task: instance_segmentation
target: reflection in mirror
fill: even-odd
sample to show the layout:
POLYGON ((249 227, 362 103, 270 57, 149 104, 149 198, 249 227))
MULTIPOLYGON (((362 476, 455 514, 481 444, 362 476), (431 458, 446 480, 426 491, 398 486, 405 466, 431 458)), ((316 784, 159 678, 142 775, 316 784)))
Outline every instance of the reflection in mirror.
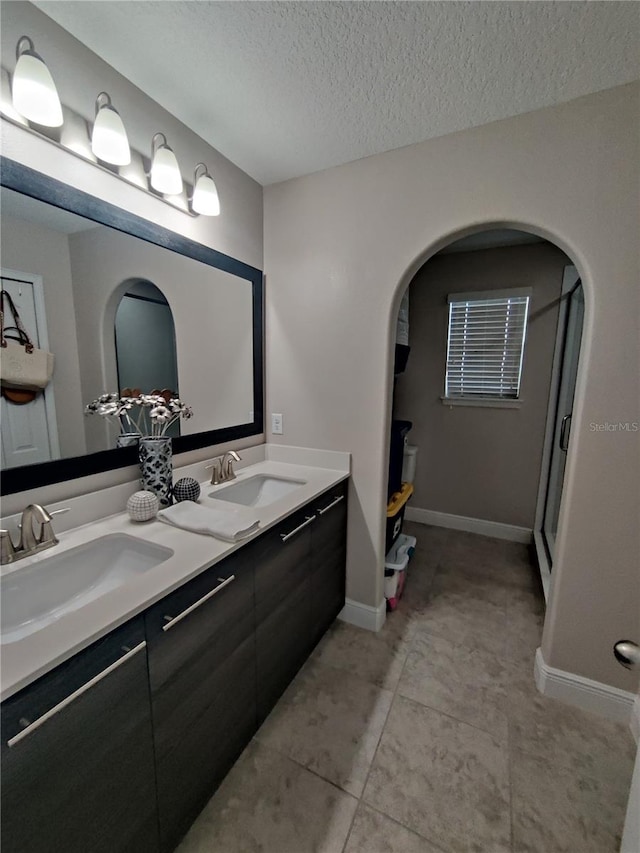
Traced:
MULTIPOLYGON (((116 311, 115 324, 115 338, 117 369, 117 390, 122 395, 128 388, 135 397, 136 391, 148 394, 157 391, 169 391, 172 397, 179 397, 179 391, 174 320, 170 307, 161 290, 151 282, 143 280, 132 280, 122 297, 116 311)), ((170 426, 165 434, 172 437, 180 435, 180 420, 170 426)))
POLYGON ((104 222, 117 222, 118 229, 3 186, 0 190, 3 285, 13 294, 35 344, 55 354, 53 381, 33 402, 20 406, 2 399, 2 468, 11 484, 1 483, 5 492, 134 463, 130 450, 114 450, 117 434, 106 418, 84 417, 85 405, 101 395, 129 388, 147 391, 170 389, 193 409, 194 417, 175 425, 176 452, 262 432, 262 402, 261 337, 262 281, 261 272, 42 176, 11 163, 8 172, 26 175, 42 187, 44 197, 63 194, 66 207, 89 212, 104 222), (123 223, 145 238, 123 232, 123 223), (21 484, 17 471, 25 472, 25 485, 21 484), (111 462, 99 455, 108 449, 111 462))

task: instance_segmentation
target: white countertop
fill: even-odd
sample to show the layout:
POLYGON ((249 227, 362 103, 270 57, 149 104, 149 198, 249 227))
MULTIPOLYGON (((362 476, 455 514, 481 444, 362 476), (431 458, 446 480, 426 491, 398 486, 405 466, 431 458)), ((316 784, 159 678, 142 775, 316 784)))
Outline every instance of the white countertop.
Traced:
MULTIPOLYGON (((30 635, 1 647, 2 666, 0 699, 4 700, 79 651, 144 610, 201 572, 251 541, 320 494, 349 476, 349 454, 322 452, 280 447, 271 458, 238 470, 236 483, 258 474, 265 474, 306 481, 299 488, 266 506, 254 508, 260 520, 260 528, 255 534, 237 543, 228 543, 209 536, 188 532, 156 520, 144 523, 132 522, 125 511, 58 534, 59 545, 5 568, 13 572, 108 534, 123 533, 173 549, 173 556, 141 575, 30 635)), ((208 482, 202 484, 201 504, 230 509, 236 505, 212 500, 207 494, 217 488, 225 488, 229 482, 213 488, 208 482)))

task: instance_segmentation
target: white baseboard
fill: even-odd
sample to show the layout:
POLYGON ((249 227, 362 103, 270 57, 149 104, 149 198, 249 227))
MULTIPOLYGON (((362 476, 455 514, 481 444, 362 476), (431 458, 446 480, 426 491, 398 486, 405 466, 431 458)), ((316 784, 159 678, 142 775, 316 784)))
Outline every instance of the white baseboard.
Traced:
POLYGON ((636 694, 601 683, 576 674, 554 668, 545 663, 540 647, 536 652, 534 671, 535 681, 538 689, 542 694, 615 721, 630 724, 633 731, 632 718, 636 694))
POLYGON ((532 529, 480 519, 445 513, 408 506, 405 513, 406 520, 436 526, 469 532, 496 538, 528 544, 532 541, 533 533, 532 529))
POLYGON ((338 616, 339 619, 355 626, 375 632, 379 632, 385 623, 386 615, 386 602, 384 599, 378 607, 372 607, 347 598, 344 607, 338 616))

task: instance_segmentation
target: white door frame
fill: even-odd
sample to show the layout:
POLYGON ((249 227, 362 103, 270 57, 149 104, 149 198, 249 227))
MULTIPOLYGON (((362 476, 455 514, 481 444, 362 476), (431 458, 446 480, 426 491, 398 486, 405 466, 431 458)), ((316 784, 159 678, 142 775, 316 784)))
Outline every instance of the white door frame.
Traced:
POLYGON ((551 457, 555 432, 559 390, 562 371, 568 302, 568 296, 580 277, 577 268, 573 265, 567 265, 564 269, 558 318, 549 396, 549 403, 546 421, 539 485, 534 525, 534 541, 539 565, 544 596, 548 599, 551 576, 551 568, 542 532, 547 492, 549 482, 551 457))
MULTIPOLYGON (((43 278, 39 275, 9 269, 2 267, 0 271, 0 277, 24 282, 32 285, 34 297, 34 305, 37 327, 37 347, 50 351, 46 318, 43 278)), ((55 405, 54 382, 49 382, 43 393, 46 419, 52 460, 61 459, 58 430, 55 405)))

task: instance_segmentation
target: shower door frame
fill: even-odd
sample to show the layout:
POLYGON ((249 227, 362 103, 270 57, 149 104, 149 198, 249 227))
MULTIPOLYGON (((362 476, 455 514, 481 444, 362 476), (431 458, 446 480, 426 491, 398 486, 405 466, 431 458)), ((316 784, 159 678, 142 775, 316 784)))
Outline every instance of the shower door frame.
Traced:
POLYGON ((570 264, 564 267, 555 344, 547 415, 534 527, 534 541, 545 599, 548 601, 552 564, 546 543, 543 529, 550 476, 552 453, 556 430, 556 422, 564 357, 570 295, 580 278, 577 268, 570 264))

